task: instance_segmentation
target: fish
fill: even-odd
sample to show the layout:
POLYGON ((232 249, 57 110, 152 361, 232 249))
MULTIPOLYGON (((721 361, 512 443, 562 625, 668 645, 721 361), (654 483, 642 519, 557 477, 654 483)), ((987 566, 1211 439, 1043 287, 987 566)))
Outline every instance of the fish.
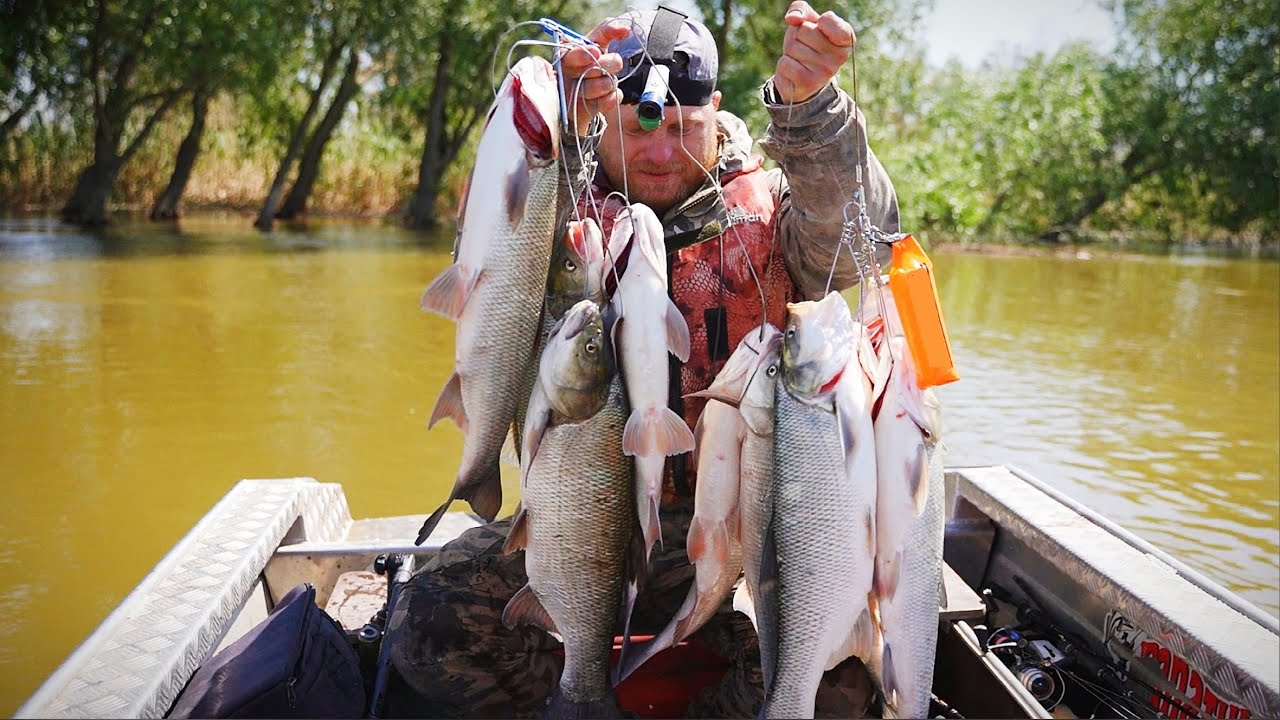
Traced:
POLYGON ((785 332, 784 359, 788 387, 806 402, 826 403, 856 347, 856 326, 847 304, 839 293, 833 291, 820 300, 788 304, 788 322, 785 332))
POLYGON ((771 516, 767 518, 759 583, 763 594, 772 590, 776 605, 776 640, 761 639, 762 663, 772 667, 762 713, 764 717, 813 718, 816 694, 823 674, 853 654, 870 662, 880 641, 873 587, 875 547, 876 480, 870 406, 871 386, 857 353, 860 324, 854 323, 844 300, 835 292, 818 301, 789 304, 782 353, 782 382, 775 384, 774 466, 771 516), (850 476, 851 468, 867 468, 869 458, 871 475, 850 476), (847 416, 851 409, 861 408, 867 418, 847 416), (767 643, 773 658, 763 659, 767 643))
POLYGON ((628 627, 639 551, 632 460, 622 453, 621 437, 629 412, 619 374, 612 369, 602 315, 593 301, 586 299, 573 306, 553 329, 539 362, 538 384, 530 400, 522 459, 522 508, 513 521, 503 552, 523 551, 528 584, 515 593, 503 611, 504 625, 532 624, 560 637, 564 647, 564 668, 547 710, 547 717, 621 717, 613 691, 610 665, 615 625, 621 613, 628 627))
POLYGON ((686 421, 668 407, 670 372, 669 353, 686 363, 691 349, 688 325, 668 294, 667 263, 662 225, 650 207, 634 203, 617 214, 609 242, 610 249, 627 247, 626 236, 631 235, 626 265, 611 300, 613 340, 632 410, 622 437, 624 453, 635 458, 639 496, 637 511, 647 554, 661 540, 659 508, 666 457, 693 451, 696 442, 686 421))
POLYGON ((454 370, 437 399, 428 427, 448 417, 464 432, 464 447, 455 483, 446 501, 426 520, 417 540, 421 545, 455 499, 465 499, 486 522, 495 518, 502 501, 499 461, 504 443, 512 427, 539 326, 557 218, 559 155, 559 104, 554 72, 545 59, 533 56, 520 60, 506 77, 486 120, 460 216, 453 263, 424 290, 420 306, 457 322, 454 370))
POLYGON ((773 643, 777 638, 775 585, 761 588, 760 573, 767 520, 772 512, 774 406, 776 385, 781 371, 781 333, 773 324, 766 323, 744 335, 708 389, 690 394, 737 407, 745 428, 739 462, 739 523, 743 565, 743 581, 734 593, 733 608, 747 616, 756 628, 761 648, 762 670, 767 684, 772 675, 773 643))
MULTIPOLYGON (((604 262, 603 235, 596 221, 591 217, 567 222, 565 231, 553 246, 540 327, 532 355, 539 359, 552 326, 567 313, 571 306, 584 299, 591 299, 599 306, 604 300, 603 280, 604 262)), ((514 430, 511 437, 513 449, 518 449, 524 436, 524 425, 539 366, 539 362, 529 362, 526 367, 515 416, 514 430)), ((512 464, 520 466, 518 451, 512 464)))
MULTIPOLYGON (((905 337, 889 333, 902 325, 899 321, 885 326, 885 333, 880 341, 874 429, 878 475, 877 502, 877 550, 874 582, 883 639, 881 654, 870 664, 882 687, 885 717, 925 717, 931 698, 941 598, 944 524, 943 493, 940 482, 930 482, 930 452, 940 435, 941 409, 933 390, 920 390, 905 337)), ((897 317, 890 300, 885 313, 897 317)))
POLYGON ((695 572, 695 579, 683 603, 663 630, 629 656, 618 677, 619 683, 654 655, 684 640, 703 626, 716 612, 742 573, 742 554, 739 532, 738 494, 739 490, 739 459, 746 428, 738 409, 732 405, 711 400, 705 407, 695 429, 695 463, 697 480, 693 515, 687 534, 686 552, 695 572))

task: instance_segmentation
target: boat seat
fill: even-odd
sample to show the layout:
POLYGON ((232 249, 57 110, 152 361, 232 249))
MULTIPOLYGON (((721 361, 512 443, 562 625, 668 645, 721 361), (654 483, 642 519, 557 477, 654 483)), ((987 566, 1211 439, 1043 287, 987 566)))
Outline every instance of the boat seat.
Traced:
POLYGON ((985 618, 986 608, 982 599, 956 572, 949 564, 943 562, 943 581, 945 593, 940 606, 940 622, 953 622, 957 620, 971 621, 976 620, 980 621, 985 618))

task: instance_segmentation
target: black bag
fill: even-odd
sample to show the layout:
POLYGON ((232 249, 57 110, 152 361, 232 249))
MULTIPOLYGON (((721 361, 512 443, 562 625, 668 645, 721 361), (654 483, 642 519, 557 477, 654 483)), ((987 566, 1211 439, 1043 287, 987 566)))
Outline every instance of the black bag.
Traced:
POLYGON ((364 716, 365 690, 358 657, 338 623, 315 604, 316 592, 312 585, 303 583, 286 594, 263 622, 213 657, 196 672, 168 716, 172 718, 356 718, 364 716))

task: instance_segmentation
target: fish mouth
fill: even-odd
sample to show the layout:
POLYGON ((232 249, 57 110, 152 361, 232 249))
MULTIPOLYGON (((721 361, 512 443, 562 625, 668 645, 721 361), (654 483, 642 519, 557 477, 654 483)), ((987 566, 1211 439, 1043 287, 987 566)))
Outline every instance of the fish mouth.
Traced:
POLYGON ((564 339, 568 340, 573 339, 600 317, 600 311, 593 301, 587 299, 581 301, 570 309, 566 314, 563 325, 560 330, 564 339))
POLYGON ((718 401, 735 408, 740 407, 742 396, 745 390, 746 384, 744 375, 743 382, 727 385, 713 386, 701 391, 685 394, 683 398, 701 398, 718 401))
POLYGON ((766 364, 782 341, 781 335, 770 325, 765 331, 763 342, 759 341, 760 328, 750 331, 717 376, 711 386, 704 390, 685 395, 685 397, 698 397, 717 400, 734 407, 739 407, 747 388, 757 372, 766 364))

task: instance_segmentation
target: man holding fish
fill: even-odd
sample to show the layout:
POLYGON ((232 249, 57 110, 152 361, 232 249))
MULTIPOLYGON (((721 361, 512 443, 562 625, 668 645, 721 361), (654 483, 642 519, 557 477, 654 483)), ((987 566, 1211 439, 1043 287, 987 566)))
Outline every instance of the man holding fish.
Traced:
MULTIPOLYGON (((635 518, 641 568, 647 568, 632 616, 632 633, 658 633, 681 607, 702 558, 741 559, 735 519, 730 533, 721 522, 693 522, 696 480, 738 474, 717 465, 715 455, 688 455, 707 398, 690 395, 706 391, 734 350, 765 323, 786 327, 788 303, 822 299, 826 286, 840 290, 858 282, 857 271, 847 252, 832 263, 847 204, 862 187, 869 221, 888 233, 898 231, 898 205, 891 181, 867 143, 862 112, 832 80, 850 56, 856 36, 846 20, 796 0, 779 20, 787 27, 776 70, 759 93, 772 121, 760 143, 780 167, 766 172, 742 120, 719 110, 716 46, 706 26, 669 9, 631 13, 602 22, 588 36, 591 42, 565 52, 559 65, 566 96, 568 133, 547 143, 545 124, 516 107, 515 129, 526 147, 558 152, 565 176, 583 184, 574 195, 581 217, 599 218, 599 227, 571 230, 580 257, 582 237, 616 238, 615 219, 637 238, 637 250, 608 245, 613 298, 643 297, 625 286, 639 283, 626 267, 645 263, 669 288, 656 331, 668 365, 646 358, 645 371, 661 370, 667 388, 657 397, 636 398, 635 364, 620 369, 632 396, 621 450, 635 458, 638 491, 648 496, 635 518), (654 118, 650 93, 656 84, 666 103, 654 118), (628 201, 652 210, 628 211, 628 201)), ((548 699, 564 690, 560 644, 549 635, 548 602, 511 601, 531 596, 524 556, 502 551, 529 547, 523 517, 487 523, 450 543, 407 585, 388 625, 394 666, 405 687, 391 697, 391 712, 435 716, 537 716, 546 711, 548 699)), ((754 716, 762 700, 760 654, 750 620, 726 607, 708 609, 686 601, 685 622, 704 623, 694 637, 731 663, 723 683, 703 693, 689 710, 696 716, 754 716)), ((860 662, 833 669, 818 692, 817 712, 845 716, 862 713, 870 696, 849 697, 850 686, 867 686, 860 662)), ((465 275, 466 240, 460 229, 457 275, 429 289, 423 306, 458 317, 481 272, 465 275)), ((585 306, 540 339, 550 357, 584 357, 582 329, 595 311, 585 306)), ((474 488, 454 491, 490 520, 500 496, 491 495, 497 477, 487 465, 474 488)), ((436 411, 462 425, 477 422, 452 382, 436 411)), ((733 426, 701 429, 698 437, 747 438, 747 426, 732 418, 733 426)), ((530 184, 521 177, 501 183, 524 211, 530 184)), ((623 319, 612 342, 643 337, 638 320, 623 319)), ((530 406, 554 407, 557 388, 536 386, 548 399, 530 406)), ((553 702, 551 714, 585 712, 585 708, 553 702)), ((536 458, 523 475, 539 477, 536 458)), ((606 362, 590 370, 613 377, 606 362)), ((699 499, 703 518, 717 514, 699 499)))

